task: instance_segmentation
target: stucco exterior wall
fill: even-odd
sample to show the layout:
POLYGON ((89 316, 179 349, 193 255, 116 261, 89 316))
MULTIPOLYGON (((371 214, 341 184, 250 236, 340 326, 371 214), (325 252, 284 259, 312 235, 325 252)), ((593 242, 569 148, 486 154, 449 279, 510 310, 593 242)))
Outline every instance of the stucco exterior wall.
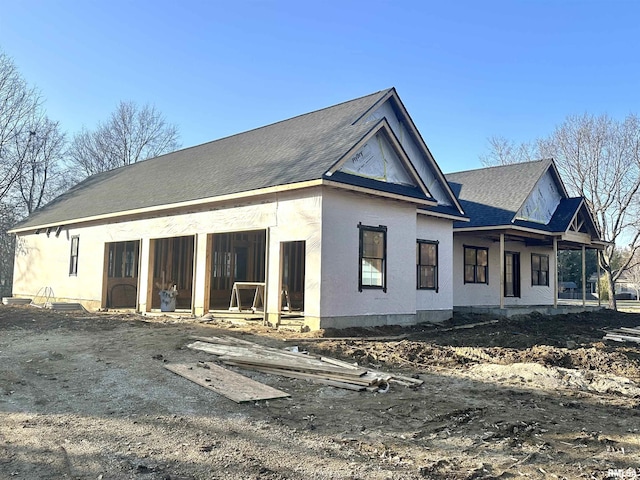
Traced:
POLYGON ((323 197, 321 308, 322 328, 331 326, 372 325, 394 323, 412 323, 415 318, 416 301, 415 286, 415 271, 416 211, 415 207, 404 203, 376 198, 349 192, 326 190, 323 197), (380 289, 365 289, 359 291, 358 279, 359 267, 359 223, 368 226, 387 226, 387 292, 380 289))
MULTIPOLYGON (((499 256, 500 248, 499 243, 481 237, 456 234, 454 238, 453 267, 453 282, 454 288, 453 302, 454 306, 495 306, 500 304, 500 260, 499 256), (489 260, 488 275, 489 280, 488 284, 482 284, 464 283, 464 245, 478 247, 485 247, 489 249, 488 256, 489 260)), ((554 277, 556 270, 556 261, 554 257, 552 248, 538 247, 527 247, 521 242, 505 242, 505 252, 520 252, 521 297, 504 297, 504 306, 537 305, 554 305, 554 277), (531 253, 537 253, 549 256, 549 286, 532 285, 531 276, 531 253)))
MULTIPOLYGON (((416 289, 416 308, 418 312, 425 312, 418 315, 425 320, 445 320, 450 317, 453 303, 453 244, 452 221, 421 215, 417 216, 417 239, 438 242, 438 290, 428 290, 416 289)), ((417 281, 416 277, 417 273, 414 267, 414 288, 417 281)))
POLYGON ((213 210, 188 213, 100 225, 65 228, 57 238, 53 232, 48 238, 45 233, 19 235, 15 259, 14 296, 34 297, 44 286, 53 289, 56 301, 77 301, 92 309, 100 308, 102 299, 105 242, 141 240, 140 259, 140 311, 148 311, 146 295, 148 280, 150 239, 195 235, 196 247, 194 278, 195 303, 193 307, 196 313, 202 313, 203 287, 205 263, 202 258, 206 251, 206 238, 207 234, 264 229, 268 230, 267 308, 277 309, 279 298, 279 283, 280 241, 306 240, 306 287, 305 306, 312 313, 319 313, 320 219, 321 203, 320 188, 302 191, 274 194, 258 203, 230 206, 213 210), (78 275, 69 276, 70 237, 79 235, 78 275))

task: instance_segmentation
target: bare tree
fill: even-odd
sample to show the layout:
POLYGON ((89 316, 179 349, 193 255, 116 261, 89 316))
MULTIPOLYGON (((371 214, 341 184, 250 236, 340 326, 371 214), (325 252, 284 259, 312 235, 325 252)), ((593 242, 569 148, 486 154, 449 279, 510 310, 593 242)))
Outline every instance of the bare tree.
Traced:
POLYGON ((40 98, 36 90, 29 87, 20 74, 13 60, 0 50, 0 201, 6 196, 21 174, 21 166, 20 159, 13 150, 13 146, 16 140, 28 131, 28 124, 34 113, 39 108, 40 98))
MULTIPOLYGON (((603 239, 610 243, 599 253, 599 264, 605 271, 610 293, 614 291, 615 282, 626 269, 640 248, 640 123, 636 115, 628 115, 623 122, 615 121, 606 115, 596 116, 586 114, 579 116, 569 116, 549 137, 535 141, 534 156, 540 158, 553 157, 571 194, 584 197, 603 239), (615 264, 621 248, 628 249, 629 254, 617 269, 615 264)), ((523 160, 516 155, 503 155, 504 149, 495 151, 495 145, 490 144, 492 151, 483 157, 498 163, 507 163, 503 158, 513 158, 517 161, 523 160)), ((610 307, 617 308, 615 295, 611 294, 609 300, 610 307)))
POLYGON ((504 165, 529 161, 537 159, 539 150, 537 142, 531 143, 522 143, 518 144, 501 136, 493 136, 488 138, 488 153, 479 156, 481 161, 485 166, 498 165, 504 165))
POLYGON ((0 200, 0 296, 10 296, 12 287, 14 253, 15 243, 15 236, 6 232, 15 222, 16 218, 14 208, 10 205, 0 200))
POLYGON ((14 186, 12 193, 12 203, 24 214, 30 214, 48 202, 61 191, 65 190, 70 186, 67 181, 67 175, 60 169, 66 146, 65 134, 61 132, 59 124, 42 115, 37 115, 28 125, 28 135, 16 137, 13 150, 21 165, 21 172, 14 186))
POLYGON ((131 164, 175 150, 179 147, 179 136, 177 126, 167 123, 162 114, 153 106, 144 105, 141 109, 133 102, 121 102, 106 123, 102 123, 93 131, 84 129, 74 137, 69 152, 69 160, 72 167, 78 170, 78 180, 94 174, 131 164))

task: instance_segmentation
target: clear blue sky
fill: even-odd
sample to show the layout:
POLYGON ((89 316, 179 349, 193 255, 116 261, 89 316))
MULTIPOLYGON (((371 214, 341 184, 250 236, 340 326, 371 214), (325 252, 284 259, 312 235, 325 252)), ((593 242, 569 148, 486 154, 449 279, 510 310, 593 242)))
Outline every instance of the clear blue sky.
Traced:
POLYGON ((25 79, 44 94, 46 111, 71 135, 84 126, 91 129, 107 118, 121 99, 153 104, 180 129, 182 146, 193 146, 394 86, 444 172, 480 167, 479 155, 486 152, 488 136, 501 135, 519 142, 546 135, 569 114, 606 113, 617 119, 640 111, 640 1, 466 1, 232 0, 137 0, 0 0, 0 47, 13 58, 25 79))

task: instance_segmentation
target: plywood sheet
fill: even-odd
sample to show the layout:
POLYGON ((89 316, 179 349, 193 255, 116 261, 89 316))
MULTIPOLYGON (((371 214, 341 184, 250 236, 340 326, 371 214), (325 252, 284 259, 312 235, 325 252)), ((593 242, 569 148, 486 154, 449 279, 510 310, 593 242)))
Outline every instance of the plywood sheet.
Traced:
POLYGON ((287 397, 291 396, 286 393, 210 362, 200 362, 200 364, 165 364, 165 368, 179 375, 238 403, 287 397))

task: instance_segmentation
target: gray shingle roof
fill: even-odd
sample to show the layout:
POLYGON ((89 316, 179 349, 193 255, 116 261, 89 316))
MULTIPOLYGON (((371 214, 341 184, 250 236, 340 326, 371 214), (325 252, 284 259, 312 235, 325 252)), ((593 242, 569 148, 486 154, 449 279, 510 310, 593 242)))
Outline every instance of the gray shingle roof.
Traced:
POLYGON ((391 88, 353 100, 246 132, 168 154, 90 177, 56 199, 15 227, 21 229, 68 222, 77 219, 164 205, 185 202, 322 178, 323 174, 372 128, 372 123, 352 124, 385 96, 391 88))
POLYGON ((455 226, 463 227, 508 225, 534 188, 537 182, 552 164, 550 159, 543 160, 472 170, 447 174, 445 176, 454 193, 458 196, 466 215, 470 218, 470 222, 455 226))

